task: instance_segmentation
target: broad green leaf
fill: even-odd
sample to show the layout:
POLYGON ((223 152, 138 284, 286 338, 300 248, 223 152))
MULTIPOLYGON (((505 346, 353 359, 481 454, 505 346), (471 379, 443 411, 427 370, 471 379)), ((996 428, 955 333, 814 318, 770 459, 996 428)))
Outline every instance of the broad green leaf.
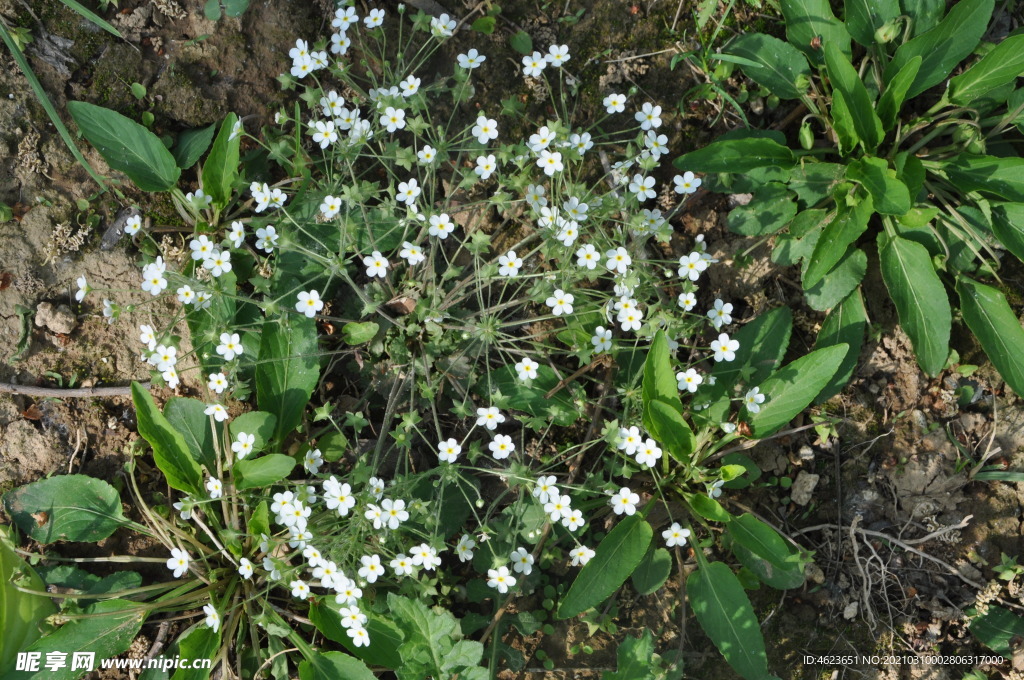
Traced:
POLYGON ((1009 658, 1014 655, 1015 645, 1015 640, 1024 636, 1024 617, 997 605, 989 604, 986 612, 970 622, 969 629, 973 635, 987 647, 996 653, 1009 658))
POLYGON ((896 171, 889 167, 888 163, 883 159, 866 156, 849 164, 847 171, 847 179, 861 183, 870 194, 873 200, 873 209, 878 213, 897 216, 902 215, 909 211, 912 204, 908 187, 896 177, 896 171))
POLYGON ((933 376, 937 375, 945 365, 949 352, 949 340, 951 328, 951 311, 945 288, 935 272, 931 258, 923 245, 898 236, 890 237, 883 232, 878 235, 878 247, 882 276, 896 307, 902 327, 911 340, 919 364, 926 373, 933 376))
POLYGON ((846 26, 852 38, 865 47, 872 47, 875 43, 875 31, 887 22, 898 17, 901 13, 898 0, 845 0, 845 18, 846 26))
POLYGON ((807 92, 810 82, 810 71, 806 58, 793 46, 777 38, 759 33, 746 33, 731 41, 723 50, 726 54, 738 56, 750 61, 752 65, 742 67, 744 74, 756 83, 763 86, 781 99, 798 99, 807 92))
MULTIPOLYGON (((164 414, 171 426, 181 434, 194 460, 198 463, 206 466, 207 470, 213 471, 217 470, 214 443, 214 437, 211 425, 211 418, 205 414, 206 405, 197 399, 174 397, 169 399, 164 408, 164 414)), ((220 431, 219 424, 216 430, 220 431)))
POLYGON ((674 166, 680 170, 688 170, 696 172, 717 172, 740 173, 763 167, 771 167, 792 168, 796 163, 795 155, 789 148, 771 139, 764 138, 736 139, 717 140, 705 147, 683 155, 674 161, 674 166))
POLYGON ((1024 34, 1017 34, 1006 38, 980 60, 961 74, 951 79, 949 85, 949 101, 959 106, 966 106, 995 88, 1008 83, 1013 83, 1024 71, 1024 34))
POLYGON ((826 225, 817 240, 803 275, 803 284, 806 289, 812 287, 842 259, 850 245, 854 243, 867 228, 869 219, 874 213, 874 205, 870 196, 862 196, 857 205, 851 208, 840 206, 837 217, 826 225))
POLYGON ((975 191, 996 196, 1008 201, 1024 202, 1024 157, 1001 157, 967 154, 962 154, 945 163, 943 167, 950 180, 960 192, 975 191))
POLYGON ((319 380, 319 352, 316 326, 313 319, 302 316, 290 316, 264 322, 255 377, 259 409, 273 414, 277 417, 275 437, 281 443, 301 422, 304 411, 319 380))
POLYGON ((626 636, 618 646, 617 651, 617 670, 613 672, 606 672, 601 676, 601 680, 654 680, 651 660, 654 653, 654 644, 650 630, 645 629, 639 638, 626 636))
POLYGON ((538 369, 538 377, 528 383, 520 381, 513 366, 507 365, 490 373, 490 381, 486 375, 475 385, 474 392, 484 396, 489 396, 496 390, 509 397, 508 403, 511 408, 522 411, 539 418, 550 418, 553 423, 562 427, 569 426, 580 417, 579 409, 574 404, 568 387, 558 390, 549 399, 546 395, 560 383, 559 378, 549 366, 541 365, 538 369))
POLYGON ((524 55, 530 55, 533 50, 533 44, 532 37, 524 31, 520 30, 510 36, 509 41, 510 46, 517 52, 524 55))
MULTIPOLYGON (((922 161, 914 155, 904 152, 898 152, 893 159, 893 163, 896 173, 896 178, 907 187, 912 204, 922 191, 926 173, 922 161)), ((912 205, 911 211, 915 210, 912 205)), ((899 218, 907 213, 903 213, 899 218)))
POLYGON ((817 240, 826 225, 830 220, 835 219, 835 211, 828 211, 822 209, 800 211, 791 223, 786 233, 777 235, 771 257, 772 261, 782 266, 794 266, 800 264, 801 260, 809 259, 817 240))
POLYGON ((635 590, 641 596, 651 594, 660 588, 666 581, 670 575, 672 564, 672 558, 670 554, 665 548, 657 547, 652 543, 649 547, 643 559, 632 574, 631 580, 635 590))
POLYGON ((992 224, 994 233, 1004 247, 1020 259, 1024 261, 1024 203, 1004 203, 995 206, 992 212, 992 224))
POLYGON ((271 413, 260 411, 253 411, 241 415, 231 421, 229 425, 229 432, 233 443, 241 432, 254 436, 253 449, 250 456, 263 450, 273 437, 276 427, 276 417, 271 413))
POLYGON ((341 622, 341 615, 337 608, 332 605, 328 598, 310 604, 309 617, 317 629, 327 638, 346 647, 350 653, 372 666, 380 666, 394 670, 401 666, 401 658, 398 650, 403 640, 403 634, 393 623, 371 611, 364 612, 369 617, 365 626, 372 642, 369 646, 355 647, 341 622))
POLYGON ((807 407, 829 382, 836 372, 848 350, 848 345, 838 344, 830 347, 816 350, 789 363, 760 385, 761 393, 767 397, 759 412, 750 415, 749 420, 753 438, 763 438, 777 431, 807 407))
POLYGON ((649 524, 638 514, 624 517, 598 545, 595 556, 583 567, 567 593, 558 606, 556 618, 561 619, 569 618, 598 605, 614 593, 632 573, 643 558, 652 539, 653 531, 649 524))
POLYGON ((85 594, 107 594, 122 590, 140 587, 142 578, 139 573, 131 571, 120 571, 103 578, 78 568, 70 564, 65 563, 39 568, 39 574, 48 586, 54 586, 66 589, 72 595, 71 591, 78 591, 85 594))
POLYGON ((867 256, 863 250, 851 247, 836 266, 829 272, 816 284, 805 291, 805 298, 809 306, 818 311, 826 311, 838 304, 860 285, 867 273, 867 256))
POLYGON ((884 74, 884 82, 891 82, 893 78, 910 60, 919 55, 922 59, 922 65, 906 95, 912 98, 945 79, 956 65, 965 59, 975 49, 986 30, 992 14, 994 0, 963 0, 954 4, 948 13, 937 26, 901 45, 896 51, 884 74))
POLYGON ((202 496, 202 477, 200 468, 193 458, 183 437, 171 424, 156 406, 150 393, 137 382, 132 382, 132 393, 137 417, 139 434, 151 445, 156 465, 163 473, 171 487, 197 497, 202 496))
POLYGON ((900 0, 901 13, 909 17, 911 25, 911 37, 916 37, 934 28, 941 20, 945 13, 946 5, 946 0, 900 0))
POLYGON ((405 639, 399 647, 402 664, 400 678, 430 677, 444 677, 449 674, 443 673, 444 658, 452 649, 452 639, 460 633, 458 622, 449 611, 438 608, 430 609, 422 601, 400 596, 394 593, 388 593, 387 598, 388 610, 393 622, 401 629, 405 639))
POLYGON ((441 671, 453 677, 466 678, 472 678, 482 670, 484 679, 490 677, 486 670, 478 667, 484 654, 484 647, 480 642, 465 639, 455 642, 450 651, 444 655, 441 666, 441 671), (473 672, 456 672, 473 668, 473 672))
POLYGON ((223 0, 224 9, 227 16, 234 17, 238 17, 242 15, 249 6, 251 0, 223 0))
POLYGON ((882 94, 879 98, 876 111, 882 123, 884 130, 889 131, 894 127, 897 121, 899 112, 911 87, 915 81, 923 62, 921 55, 916 55, 905 63, 888 82, 882 94))
POLYGON ((39 592, 46 592, 46 586, 40 577, 14 550, 9 536, 11 529, 7 527, 0 527, 0 632, 0 673, 6 673, 14 668, 17 654, 39 638, 50 627, 45 622, 46 617, 58 611, 48 596, 22 592, 14 586, 18 585, 39 592))
POLYGON ((734 208, 728 215, 728 223, 730 231, 747 236, 757 236, 770 234, 779 231, 792 221, 797 212, 797 205, 791 192, 783 184, 772 182, 755 191, 751 200, 747 205, 734 208))
POLYGON ((968 326, 979 340, 986 354, 1009 386, 1019 395, 1024 395, 1024 328, 1007 302, 1005 295, 996 289, 961 276, 956 287, 961 303, 962 314, 968 326))
POLYGON ((181 132, 178 137, 172 152, 178 167, 182 169, 190 169, 206 151, 212 142, 214 131, 214 124, 205 127, 193 129, 181 132))
POLYGON ((832 119, 832 125, 838 144, 840 156, 851 156, 861 140, 857 134, 853 116, 848 107, 845 98, 838 96, 832 98, 832 105, 830 111, 832 119))
POLYGON ((672 367, 669 348, 664 331, 659 330, 655 336, 645 361, 642 391, 642 397, 645 404, 650 401, 659 400, 680 412, 683 410, 678 388, 678 382, 675 378, 675 373, 672 367))
POLYGON ((851 53, 850 35, 842 22, 834 16, 828 0, 781 0, 780 4, 786 23, 786 33, 788 41, 804 53, 813 64, 821 64, 823 60, 822 52, 813 45, 815 39, 820 39, 821 45, 833 44, 849 57, 851 53))
POLYGON ((347 680, 377 680, 375 676, 365 663, 354 657, 338 652, 314 652, 313 657, 299 664, 299 680, 338 680, 343 678, 347 680))
POLYGON ((269 454, 253 459, 246 459, 236 462, 232 468, 235 486, 239 490, 269 486, 285 479, 296 465, 295 459, 290 456, 282 454, 269 454))
POLYGON ((475 20, 471 25, 471 29, 487 35, 491 35, 494 32, 496 23, 496 17, 487 15, 488 16, 482 16, 475 20))
POLYGON ((738 579, 729 567, 720 562, 711 562, 692 572, 687 580, 686 591, 691 606, 701 626, 732 668, 748 680, 764 680, 768 673, 766 656, 763 637, 749 600, 738 579))
POLYGON ((41 663, 41 670, 34 673, 16 673, 6 677, 36 680, 76 680, 82 676, 82 669, 72 670, 70 661, 76 652, 94 652, 97 665, 100 659, 115 657, 128 649, 138 633, 146 616, 145 610, 140 610, 139 603, 126 600, 115 599, 95 603, 86 607, 82 618, 72 620, 19 652, 40 652, 44 662, 48 653, 57 652, 67 655, 69 662, 66 666, 55 671, 48 670, 41 663))
POLYGON ((738 489, 745 488, 749 486, 760 478, 762 474, 760 467, 748 456, 742 453, 734 452, 724 456, 721 460, 724 466, 731 466, 743 468, 746 471, 741 475, 734 478, 723 485, 723 488, 732 489, 738 489))
POLYGON ((874 109, 874 104, 857 72, 839 46, 832 43, 822 42, 822 49, 828 69, 828 75, 833 87, 833 96, 843 98, 851 117, 854 130, 868 152, 874 152, 883 137, 882 124, 874 109))
POLYGON ((839 344, 847 344, 848 350, 845 357, 834 375, 815 399, 815 403, 822 403, 841 391, 851 377, 857 365, 867 325, 867 316, 859 286, 846 298, 829 312, 819 331, 815 344, 815 350, 839 344))
POLYGON ((3 497, 4 507, 20 530, 39 543, 46 544, 61 541, 95 542, 108 537, 119 527, 130 522, 123 515, 120 499, 116 489, 102 480, 77 474, 55 476, 25 485, 8 492, 3 497))
POLYGON ((644 425, 654 439, 663 445, 668 453, 676 460, 685 465, 690 463, 690 457, 696 446, 694 433, 680 412, 675 406, 660 399, 654 399, 644 403, 644 425))
POLYGON ((845 176, 846 166, 841 164, 816 162, 805 158, 802 164, 792 169, 787 185, 790 190, 796 194, 798 200, 804 209, 817 204, 831 194, 834 188, 845 176))
POLYGON ((241 134, 236 134, 234 128, 239 119, 235 113, 229 113, 224 120, 202 169, 202 182, 204 191, 213 198, 214 205, 224 207, 231 198, 234 185, 238 178, 239 162, 239 151, 241 134))
POLYGON ((379 325, 374 322, 348 322, 342 328, 342 336, 346 343, 353 346, 367 343, 375 337, 379 329, 379 325))
MULTIPOLYGON (((178 653, 181 658, 193 660, 214 659, 220 647, 221 637, 220 631, 216 632, 201 621, 178 640, 178 653)), ((175 670, 172 680, 206 680, 210 675, 212 668, 183 668, 175 670)))
POLYGON ((100 153, 112 169, 123 172, 143 191, 152 192, 166 191, 174 187, 180 175, 180 170, 175 163, 174 158, 157 136, 142 125, 114 111, 84 102, 71 101, 67 103, 68 110, 85 137, 100 153))
POLYGON ((691 509, 698 515, 712 521, 727 523, 733 518, 721 505, 718 501, 704 494, 698 493, 687 496, 687 500, 691 509))
POLYGON ((734 542, 734 551, 742 563, 750 569, 765 583, 777 589, 789 589, 801 586, 804 582, 804 570, 799 553, 778 534, 775 530, 752 515, 746 513, 735 518, 726 525, 726 531, 734 542))

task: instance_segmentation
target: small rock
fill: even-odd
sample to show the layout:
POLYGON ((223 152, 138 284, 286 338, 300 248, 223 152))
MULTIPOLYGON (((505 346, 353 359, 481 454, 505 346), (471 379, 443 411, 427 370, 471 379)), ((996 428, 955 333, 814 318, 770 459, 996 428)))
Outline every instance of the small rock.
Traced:
POLYGON ((747 205, 751 202, 753 195, 749 193, 742 193, 738 194, 730 194, 728 197, 728 201, 730 208, 733 208, 747 205))
POLYGON ((805 575, 806 579, 820 585, 820 584, 824 583, 826 577, 822 569, 812 562, 807 564, 805 567, 805 575))
POLYGON ((853 601, 846 606, 843 611, 843 615, 844 619, 849 620, 853 620, 857 615, 859 608, 859 604, 857 601, 853 601))
POLYGON ((790 497, 793 502, 801 506, 806 505, 810 502, 813 496, 813 492, 820 478, 820 475, 805 472, 801 471, 795 480, 790 490, 790 497))
POLYGON ((75 316, 67 305, 62 304, 57 307, 48 302, 42 302, 37 306, 35 320, 35 325, 39 327, 44 327, 54 333, 69 334, 77 327, 77 320, 75 316))

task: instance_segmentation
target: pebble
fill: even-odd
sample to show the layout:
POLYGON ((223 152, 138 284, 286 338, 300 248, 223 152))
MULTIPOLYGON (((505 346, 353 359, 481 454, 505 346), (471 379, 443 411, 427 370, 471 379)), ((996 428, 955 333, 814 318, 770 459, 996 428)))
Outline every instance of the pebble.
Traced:
POLYGON ((44 327, 54 333, 69 334, 77 327, 77 318, 68 306, 63 304, 56 307, 48 302, 42 302, 36 307, 35 326, 44 327))

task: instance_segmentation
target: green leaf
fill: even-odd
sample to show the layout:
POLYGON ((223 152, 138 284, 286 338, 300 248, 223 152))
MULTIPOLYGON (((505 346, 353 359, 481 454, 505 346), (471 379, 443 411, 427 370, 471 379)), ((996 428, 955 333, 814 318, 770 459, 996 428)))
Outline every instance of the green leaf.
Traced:
POLYGON ((865 47, 872 47, 875 43, 875 32, 887 22, 896 18, 901 14, 898 0, 845 0, 845 24, 852 38, 865 47))
POLYGON ((213 471, 217 470, 214 443, 214 437, 210 417, 205 414, 206 404, 195 399, 174 397, 169 399, 164 408, 164 414, 171 426, 181 434, 193 459, 198 463, 206 466, 207 470, 213 471))
POLYGON ((643 559, 632 574, 631 580, 636 591, 641 596, 648 595, 658 590, 667 580, 671 572, 672 560, 670 553, 664 548, 656 547, 651 543, 643 559))
POLYGON ((742 563, 750 569, 765 583, 776 589, 789 589, 801 586, 804 582, 804 571, 799 553, 772 528, 752 515, 746 513, 735 518, 726 525, 726 531, 734 542, 733 550, 742 563))
POLYGON ((573 402, 569 388, 561 389, 547 399, 546 394, 559 385, 560 380, 549 366, 541 365, 538 369, 538 377, 528 384, 518 379, 517 373, 511 364, 490 372, 490 376, 484 375, 474 388, 475 393, 489 397, 495 390, 508 397, 508 404, 510 408, 523 411, 537 418, 550 419, 555 424, 561 427, 566 427, 574 423, 580 416, 579 410, 573 402))
POLYGON ((93 12, 75 0, 60 0, 64 5, 76 12, 95 25, 119 39, 124 39, 123 35, 114 27, 109 23, 93 12))
POLYGON ((481 16, 471 24, 471 29, 478 32, 488 35, 490 35, 495 31, 496 19, 494 16, 481 16))
POLYGON ((1013 83, 1024 71, 1024 33, 1007 37, 975 64, 959 75, 951 79, 949 85, 949 101, 959 106, 966 106, 995 88, 1008 83, 1013 83))
POLYGON ((696 443, 694 433, 680 412, 675 406, 660 399, 654 399, 644 403, 643 419, 645 427, 654 439, 663 445, 668 453, 675 459, 685 465, 689 465, 691 455, 696 447, 696 443))
POLYGON ((240 134, 233 135, 235 124, 239 121, 235 113, 229 113, 222 123, 212 148, 203 166, 202 175, 202 183, 204 191, 213 198, 214 204, 223 208, 231 198, 234 185, 238 178, 240 134))
POLYGON ((847 344, 848 350, 845 357, 834 375, 815 399, 815 403, 822 403, 841 391, 851 377, 857 365, 867 325, 867 316, 859 286, 846 298, 829 312, 819 331, 815 344, 815 350, 840 344, 847 344))
POLYGON ((239 434, 243 432, 254 436, 253 449, 250 453, 250 456, 265 449, 269 442, 273 437, 276 427, 276 417, 271 413, 260 411, 253 411, 241 415, 231 421, 229 425, 229 431, 232 441, 236 440, 239 434))
POLYGON ((567 593, 558 606, 556 618, 561 619, 569 618, 598 605, 613 594, 625 581, 641 562, 652 539, 653 529, 638 513, 624 518, 613 528, 597 547, 595 556, 583 567, 567 593))
POLYGON ((894 77, 908 62, 919 55, 923 63, 906 95, 912 98, 945 79, 956 65, 965 59, 975 49, 986 30, 992 14, 994 0, 963 0, 954 4, 948 13, 937 26, 901 45, 896 51, 883 76, 885 82, 891 82, 894 77))
POLYGON ((223 0, 223 3, 226 15, 232 17, 238 17, 242 15, 249 6, 251 0, 223 0))
POLYGON ((42 666, 40 671, 31 674, 17 673, 5 676, 22 680, 75 680, 82 676, 82 670, 71 670, 70 660, 76 652, 94 652, 97 665, 100 659, 115 657, 128 649, 138 633, 146 616, 145 610, 141 610, 137 602, 115 599, 95 603, 84 609, 85 617, 68 622, 55 631, 43 637, 20 652, 40 652, 44 662, 48 653, 55 652, 66 654, 69 662, 65 667, 55 671, 51 671, 42 666))
POLYGON ((810 71, 806 58, 793 46, 777 38, 759 33, 746 33, 733 40, 723 49, 724 53, 740 57, 750 61, 753 65, 743 67, 743 73, 752 80, 766 88, 781 99, 798 99, 806 93, 810 83, 810 71))
POLYGON ((185 131, 179 134, 172 153, 178 167, 182 169, 188 169, 192 167, 209 147, 212 141, 214 132, 214 124, 204 127, 185 131))
MULTIPOLYGON (((193 660, 214 659, 220 648, 221 640, 221 634, 203 623, 199 623, 178 639, 178 653, 181 658, 193 660)), ((206 680, 210 675, 212 668, 183 668, 175 670, 172 680, 206 680)))
POLYGON ((108 537, 119 527, 129 522, 123 515, 118 491, 104 481, 82 475, 61 475, 31 483, 8 492, 3 497, 4 507, 20 530, 39 543, 47 544, 62 540, 68 541, 95 542, 108 537))
POLYGON ((951 328, 951 312, 945 288, 935 272, 931 258, 923 245, 898 236, 890 237, 883 232, 878 235, 878 245, 882 276, 896 307, 902 327, 910 338, 919 364, 926 373, 933 376, 937 375, 945 365, 949 350, 949 340, 951 328))
POLYGON ((709 393, 716 396, 725 394, 742 378, 751 384, 758 384, 779 367, 788 346, 792 329, 792 311, 784 306, 765 312, 752 321, 742 326, 733 338, 741 344, 732 362, 717 362, 710 373, 715 379, 715 385, 708 387, 709 393))
POLYGON ((788 182, 788 188, 795 193, 802 207, 812 206, 818 203, 830 195, 837 184, 844 179, 846 168, 844 164, 815 162, 805 158, 802 164, 792 169, 788 182))
POLYGON ((301 423, 304 411, 319 380, 319 352, 316 326, 313 319, 302 316, 290 316, 264 323, 255 377, 259 410, 274 414, 277 419, 274 437, 281 443, 301 423))
POLYGON ((701 626, 734 670, 748 680, 764 680, 768 673, 766 656, 763 637, 749 600, 738 579, 729 567, 720 562, 713 562, 702 566, 690 574, 687 580, 686 589, 690 604, 701 626))
POLYGON ((803 276, 803 284, 805 288, 811 288, 843 258, 850 245, 854 243, 867 228, 869 219, 874 213, 873 201, 870 196, 862 196, 857 205, 851 208, 847 208, 841 205, 836 218, 826 224, 816 242, 803 276))
POLYGON ((15 552, 9 536, 11 529, 7 527, 0 527, 0 632, 0 673, 5 673, 14 668, 17 654, 39 638, 49 627, 45 622, 46 617, 58 611, 46 594, 40 595, 19 591, 15 584, 39 592, 46 592, 46 585, 35 571, 15 552))
POLYGON ((390 616, 403 632, 404 640, 398 649, 403 663, 402 670, 407 672, 416 669, 416 673, 413 677, 443 677, 448 674, 443 673, 444 658, 452 649, 452 638, 460 632, 457 621, 450 612, 440 609, 429 609, 423 602, 398 595, 392 592, 387 594, 387 603, 390 616))
POLYGON ((520 30, 509 37, 509 43, 513 50, 523 55, 530 56, 533 50, 533 42, 531 36, 524 31, 520 30))
POLYGON ((838 344, 830 347, 819 349, 795 360, 778 371, 760 386, 761 393, 767 396, 766 402, 760 406, 760 411, 750 415, 750 424, 754 438, 762 438, 772 434, 785 425, 810 404, 835 374, 848 350, 848 345, 838 344))
POLYGON ((154 458, 157 466, 165 476, 169 485, 173 488, 198 497, 202 496, 202 477, 200 468, 193 458, 183 437, 171 424, 156 406, 150 393, 137 382, 132 382, 132 393, 137 417, 139 434, 152 446, 154 458))
POLYGON ((374 322, 348 322, 342 328, 342 336, 346 343, 353 346, 360 345, 368 342, 374 338, 379 330, 379 325, 374 322))
POLYGON ((962 154, 946 162, 943 167, 952 183, 956 185, 960 192, 975 191, 996 196, 1008 201, 1024 202, 1024 158, 1016 157, 1001 157, 967 154, 962 154))
POLYGON ((845 26, 833 13, 828 0, 782 0, 780 4, 786 23, 786 33, 788 41, 804 53, 813 64, 821 64, 823 60, 821 50, 812 46, 812 41, 819 37, 822 45, 833 44, 849 57, 851 53, 850 36, 845 26))
POLYGON ((911 198, 908 187, 897 178, 895 170, 889 167, 888 163, 883 159, 866 156, 850 163, 847 169, 847 179, 861 183, 873 198, 873 209, 878 213, 897 216, 902 215, 909 211, 911 207, 911 198))
POLYGON ((910 17, 912 30, 911 37, 916 37, 932 29, 941 21, 946 9, 946 0, 900 0, 900 8, 902 13, 910 17))
POLYGON ((311 659, 301 662, 299 666, 299 680, 337 680, 341 678, 348 680, 377 680, 375 676, 365 663, 351 656, 338 652, 314 652, 311 659))
POLYGON ((860 140, 857 134, 852 114, 847 106, 845 98, 837 96, 832 98, 831 114, 832 120, 832 125, 838 144, 840 155, 845 157, 852 155, 860 140))
POLYGON ((689 170, 695 172, 717 172, 740 173, 759 168, 768 167, 791 168, 796 164, 795 156, 789 148, 771 139, 754 137, 742 139, 720 139, 701 149, 685 154, 674 161, 674 166, 680 170, 689 170))
POLYGON ((814 309, 820 311, 826 311, 838 304, 854 290, 863 280, 867 271, 867 256, 863 250, 851 247, 836 266, 829 272, 816 284, 805 291, 807 304, 814 309))
POLYGON ((876 111, 882 123, 884 130, 889 131, 894 127, 897 121, 899 112, 911 87, 915 81, 923 62, 921 55, 916 55, 907 61, 892 78, 887 84, 884 91, 879 99, 876 111))
POLYGON ((666 336, 664 331, 659 330, 655 336, 644 364, 644 372, 642 390, 642 397, 645 404, 650 401, 659 400, 681 413, 683 409, 679 393, 678 385, 672 365, 666 336))
POLYGON ((747 205, 735 208, 728 214, 728 226, 732 232, 747 236, 758 236, 770 234, 779 231, 792 221, 797 212, 797 206, 793 194, 783 184, 772 182, 755 191, 751 200, 747 205))
POLYGON ((1004 247, 1020 259, 1024 261, 1024 204, 1018 203, 1004 203, 995 206, 992 212, 992 225, 994 233, 1004 247))
POLYGON ((246 459, 236 462, 232 468, 235 486, 239 490, 268 486, 279 482, 287 477, 295 466, 297 462, 292 457, 282 454, 268 454, 255 459, 246 459))
POLYGON ((998 605, 989 604, 986 613, 977 617, 970 622, 969 629, 974 636, 992 651, 1010 658, 1014 655, 1015 639, 1024 637, 1024 618, 998 605))
POLYGON ((613 672, 606 672, 601 676, 602 680, 653 680, 652 659, 654 652, 654 644, 650 630, 645 629, 640 637, 626 636, 617 647, 617 670, 613 672))
POLYGON ((854 130, 868 152, 874 152, 883 137, 882 124, 874 109, 874 104, 858 74, 847 57, 836 44, 822 42, 822 48, 827 66, 829 78, 833 87, 833 97, 842 97, 851 116, 854 130))
POLYGON ((340 612, 327 599, 310 604, 309 617, 317 629, 327 638, 346 647, 350 653, 372 666, 381 666, 391 669, 400 668, 402 661, 398 650, 403 640, 403 635, 400 629, 388 620, 371 611, 364 611, 368 619, 365 627, 372 641, 369 646, 356 647, 342 625, 340 612))
POLYGON ((85 137, 100 153, 112 169, 123 172, 143 191, 153 192, 166 191, 174 187, 180 175, 180 170, 175 163, 174 158, 158 137, 143 126, 114 111, 84 102, 71 101, 67 103, 68 110, 85 137))
POLYGON ((1019 395, 1024 395, 1024 328, 1007 302, 1005 295, 996 289, 961 276, 956 287, 961 303, 963 317, 971 331, 977 336, 986 354, 1009 386, 1019 395))
POLYGON ((691 509, 698 515, 712 521, 727 523, 733 518, 721 505, 718 501, 706 495, 698 493, 687 496, 687 500, 691 509))

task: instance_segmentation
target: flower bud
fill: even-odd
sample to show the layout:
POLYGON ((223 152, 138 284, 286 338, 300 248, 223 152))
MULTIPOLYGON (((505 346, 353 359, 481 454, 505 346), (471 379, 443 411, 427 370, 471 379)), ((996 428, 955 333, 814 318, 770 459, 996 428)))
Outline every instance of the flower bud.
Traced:
POLYGON ((808 122, 804 122, 801 126, 799 132, 799 141, 802 148, 809 151, 812 148, 814 140, 813 132, 811 126, 808 122))
POLYGON ((877 29, 874 34, 874 39, 877 44, 887 44, 895 39, 899 32, 899 19, 897 18, 887 22, 877 29))

